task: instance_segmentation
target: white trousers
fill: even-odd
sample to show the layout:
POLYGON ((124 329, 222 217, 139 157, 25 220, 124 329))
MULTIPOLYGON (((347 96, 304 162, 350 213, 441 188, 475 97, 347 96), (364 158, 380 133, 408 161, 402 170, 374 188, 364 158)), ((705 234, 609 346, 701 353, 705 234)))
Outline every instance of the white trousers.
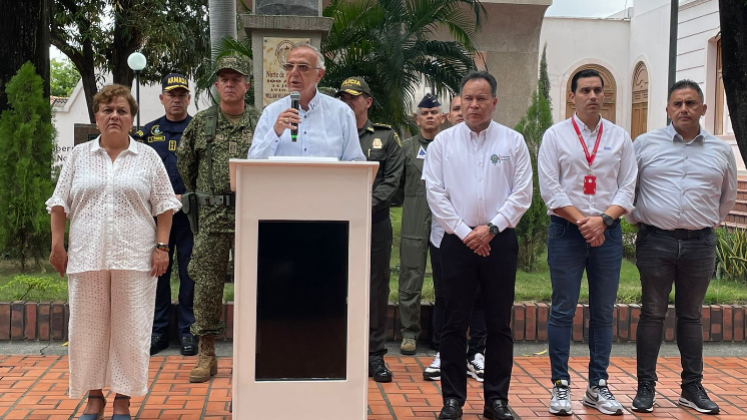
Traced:
POLYGON ((78 399, 90 390, 109 388, 113 392, 129 396, 142 396, 148 392, 148 374, 149 354, 157 281, 157 277, 151 277, 149 272, 129 271, 99 271, 68 275, 70 312, 69 327, 69 342, 70 398, 78 399))

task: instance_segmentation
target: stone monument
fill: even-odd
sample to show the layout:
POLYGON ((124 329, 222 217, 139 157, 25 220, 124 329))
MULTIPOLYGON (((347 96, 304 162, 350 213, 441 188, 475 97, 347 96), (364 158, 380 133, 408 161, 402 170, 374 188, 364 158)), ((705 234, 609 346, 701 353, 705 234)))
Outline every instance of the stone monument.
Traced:
POLYGON ((294 44, 304 42, 319 48, 322 40, 328 34, 333 22, 332 18, 321 17, 323 6, 322 0, 254 0, 252 9, 255 13, 242 16, 245 31, 252 41, 255 102, 256 109, 260 110, 276 100, 288 94, 285 84, 285 74, 281 67, 290 49, 294 44))

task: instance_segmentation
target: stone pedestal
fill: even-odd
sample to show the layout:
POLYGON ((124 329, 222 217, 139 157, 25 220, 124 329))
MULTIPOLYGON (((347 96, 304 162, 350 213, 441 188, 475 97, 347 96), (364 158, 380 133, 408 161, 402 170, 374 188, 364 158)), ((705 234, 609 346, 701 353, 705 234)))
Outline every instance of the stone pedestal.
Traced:
MULTIPOLYGON (((316 48, 320 47, 322 39, 327 36, 334 19, 317 16, 283 15, 243 15, 242 20, 247 36, 251 37, 252 42, 255 106, 260 111, 268 104, 288 93, 285 89, 285 75, 280 66, 284 61, 284 57, 293 43, 307 41, 316 48)), ((297 5, 286 5, 288 13, 303 10, 309 11, 314 9, 297 5)), ((281 6, 276 3, 268 4, 266 8, 274 10, 281 6)), ((318 9, 322 10, 320 3, 318 9)))
MULTIPOLYGON (((544 15, 548 7, 552 5, 552 0, 483 0, 482 4, 488 13, 481 29, 475 36, 475 47, 484 54, 486 68, 497 80, 497 92, 498 102, 496 111, 493 116, 496 121, 509 127, 514 127, 525 114, 531 103, 532 94, 538 87, 538 82, 540 47, 539 43, 544 15)), ((447 40, 453 39, 446 30, 440 30, 435 38, 447 40)))

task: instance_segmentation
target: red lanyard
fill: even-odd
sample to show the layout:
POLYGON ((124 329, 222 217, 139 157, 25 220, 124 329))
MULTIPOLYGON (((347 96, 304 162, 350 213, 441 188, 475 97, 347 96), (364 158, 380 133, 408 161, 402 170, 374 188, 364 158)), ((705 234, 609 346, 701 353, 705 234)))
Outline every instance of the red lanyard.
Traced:
POLYGON ((603 123, 600 123, 600 125, 592 154, 590 155, 585 141, 575 121, 575 117, 572 117, 571 120, 576 133, 585 153, 587 161, 589 165, 590 169, 596 156, 597 152, 599 146, 603 131, 603 123))

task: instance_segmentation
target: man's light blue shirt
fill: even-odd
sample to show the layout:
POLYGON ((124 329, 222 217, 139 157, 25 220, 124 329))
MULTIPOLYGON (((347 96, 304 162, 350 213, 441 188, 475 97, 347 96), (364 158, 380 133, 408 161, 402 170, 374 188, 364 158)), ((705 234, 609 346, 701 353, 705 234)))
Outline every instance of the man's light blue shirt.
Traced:
POLYGON ((248 159, 265 159, 271 156, 296 156, 333 157, 343 161, 366 161, 361 148, 354 114, 348 105, 337 99, 321 93, 317 90, 309 105, 308 111, 301 109, 299 111, 302 121, 299 125, 297 141, 292 143, 290 130, 285 130, 279 138, 274 131, 274 125, 280 113, 291 107, 290 95, 276 101, 265 108, 255 129, 252 144, 248 153, 248 159))
POLYGON ((666 230, 682 229, 697 230, 709 227, 717 227, 726 217, 735 204, 737 187, 737 172, 734 154, 730 145, 702 129, 693 140, 686 142, 673 126, 669 125, 665 128, 652 131, 639 136, 634 143, 639 170, 635 209, 627 218, 631 223, 642 223, 666 230))

